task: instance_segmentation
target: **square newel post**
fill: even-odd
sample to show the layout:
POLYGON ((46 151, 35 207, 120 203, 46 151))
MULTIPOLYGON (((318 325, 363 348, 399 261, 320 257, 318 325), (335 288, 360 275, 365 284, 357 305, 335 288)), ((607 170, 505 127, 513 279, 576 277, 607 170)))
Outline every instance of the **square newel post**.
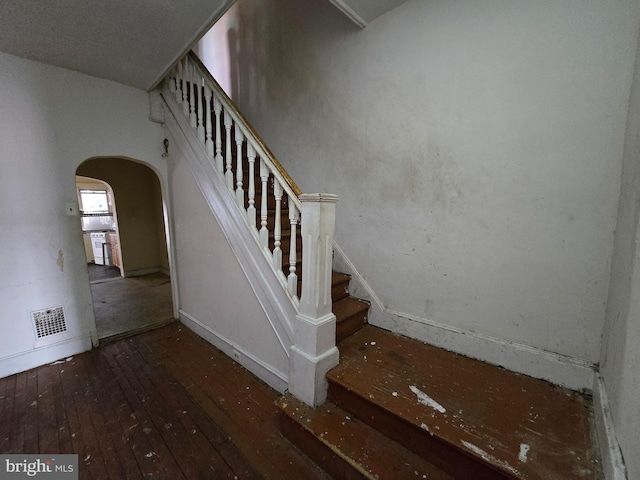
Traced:
POLYGON ((304 258, 302 268, 302 292, 295 324, 295 337, 294 344, 291 348, 289 382, 289 391, 295 396, 309 405, 314 406, 322 404, 326 399, 328 384, 324 374, 338 364, 339 355, 335 343, 336 321, 332 310, 331 287, 333 244, 335 225, 335 211, 338 195, 320 193, 318 194, 302 194, 299 198, 302 204, 301 217, 301 232, 304 258))

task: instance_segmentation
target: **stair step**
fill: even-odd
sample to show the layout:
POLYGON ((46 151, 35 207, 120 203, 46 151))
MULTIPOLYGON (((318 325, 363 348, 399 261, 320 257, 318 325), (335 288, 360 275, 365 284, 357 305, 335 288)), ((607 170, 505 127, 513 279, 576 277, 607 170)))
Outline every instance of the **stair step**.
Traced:
POLYGON ((366 324, 370 304, 354 297, 349 296, 333 302, 333 312, 336 317, 336 341, 338 343, 354 333, 366 324))
POLYGON ((556 480, 599 478, 598 457, 590 442, 592 408, 588 399, 578 393, 410 339, 370 326, 366 326, 340 343, 340 364, 328 373, 330 400, 394 440, 458 478, 488 479, 511 478, 556 480))
POLYGON ((350 275, 333 271, 332 274, 332 291, 331 289, 332 300, 334 303, 340 300, 349 296, 349 282, 351 278, 350 275))
MULTIPOLYGON (((332 301, 333 303, 349 296, 349 290, 348 285, 351 277, 346 274, 336 272, 332 272, 332 301)), ((301 276, 301 265, 298 265, 299 270, 297 271, 298 275, 297 294, 299 298, 301 295, 301 285, 302 281, 301 276)), ((286 264, 284 270, 286 270, 287 268, 286 264)))
POLYGON ((347 479, 390 479, 423 478, 443 480, 453 480, 451 476, 397 443, 388 438, 330 402, 326 402, 320 407, 312 409, 288 393, 276 402, 280 410, 280 423, 281 433, 334 478, 347 479))

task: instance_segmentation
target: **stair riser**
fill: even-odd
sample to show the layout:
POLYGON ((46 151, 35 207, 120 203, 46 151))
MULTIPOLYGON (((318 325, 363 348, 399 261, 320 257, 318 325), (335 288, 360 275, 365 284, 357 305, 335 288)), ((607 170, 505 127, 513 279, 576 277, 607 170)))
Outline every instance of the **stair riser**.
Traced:
POLYGON ((366 311, 357 313, 348 317, 337 322, 336 327, 336 338, 338 343, 349 336, 358 331, 361 327, 367 323, 368 310, 366 311))
POLYGON ((462 451, 421 429, 417 429, 403 420, 337 384, 330 381, 329 388, 329 399, 342 408, 353 413, 353 415, 398 443, 457 478, 479 480, 506 480, 515 478, 495 469, 476 458, 472 458, 462 451))
POLYGON ((349 292, 348 283, 339 283, 341 284, 332 285, 331 296, 332 294, 332 302, 335 302, 348 296, 349 296, 349 292))
POLYGON ((299 449, 324 470, 334 479, 355 480, 365 480, 370 477, 365 476, 340 456, 335 454, 331 449, 311 433, 303 428, 297 423, 290 419, 287 415, 281 414, 279 417, 281 433, 299 449))

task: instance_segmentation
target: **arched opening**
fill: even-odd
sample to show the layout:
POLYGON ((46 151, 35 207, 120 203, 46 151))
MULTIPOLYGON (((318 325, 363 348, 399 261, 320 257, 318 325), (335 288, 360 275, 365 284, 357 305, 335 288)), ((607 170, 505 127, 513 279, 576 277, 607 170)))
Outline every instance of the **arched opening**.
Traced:
POLYGON ((167 239, 167 229, 161 182, 155 171, 142 163, 124 158, 93 158, 85 161, 76 169, 76 182, 81 212, 81 224, 85 245, 97 332, 100 340, 116 338, 159 326, 174 320, 174 312, 167 239))

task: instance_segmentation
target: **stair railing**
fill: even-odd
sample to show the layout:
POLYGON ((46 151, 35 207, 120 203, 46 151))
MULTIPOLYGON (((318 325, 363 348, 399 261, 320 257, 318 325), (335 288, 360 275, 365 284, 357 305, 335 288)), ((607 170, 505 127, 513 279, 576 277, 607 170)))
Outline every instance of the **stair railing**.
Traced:
POLYGON ((296 319, 287 319, 294 327, 294 337, 290 348, 289 391, 308 404, 315 406, 321 404, 326 397, 327 383, 324 374, 338 362, 338 353, 335 343, 335 317, 331 310, 331 280, 333 237, 335 222, 335 207, 338 197, 330 194, 303 194, 268 148, 194 53, 190 52, 171 71, 165 79, 166 90, 161 93, 171 97, 203 145, 210 164, 233 197, 240 213, 246 220, 252 235, 259 244, 282 285, 288 292, 296 312, 296 319), (283 231, 290 231, 288 253, 283 256, 283 231), (298 225, 300 225, 300 234, 303 257, 298 244, 298 225), (299 264, 302 264, 302 282, 298 281, 299 264), (283 209, 287 209, 285 223, 283 227, 283 209))

